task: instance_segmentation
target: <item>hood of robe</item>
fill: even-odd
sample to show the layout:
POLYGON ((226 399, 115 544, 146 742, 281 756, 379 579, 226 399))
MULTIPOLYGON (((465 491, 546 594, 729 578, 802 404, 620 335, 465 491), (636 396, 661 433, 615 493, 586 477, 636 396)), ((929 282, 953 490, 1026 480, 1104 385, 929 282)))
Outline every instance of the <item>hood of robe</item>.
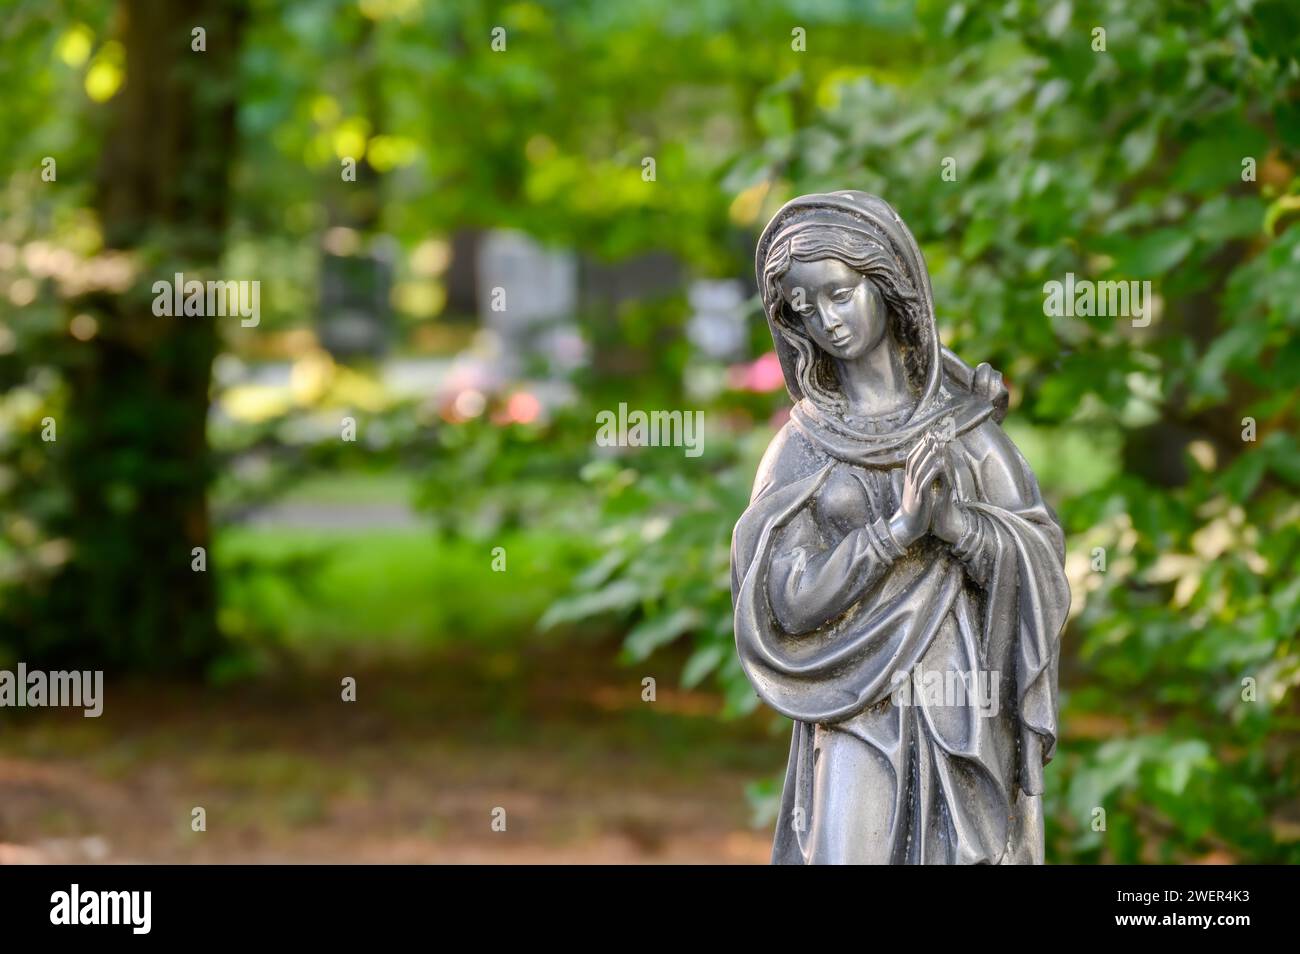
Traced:
POLYGON ((793 421, 834 456, 866 465, 895 465, 905 456, 906 448, 928 429, 941 429, 949 438, 991 417, 1000 422, 1007 408, 1007 393, 999 374, 986 364, 974 370, 941 345, 937 331, 932 290, 925 260, 913 235, 893 208, 879 197, 856 190, 800 196, 785 204, 763 230, 756 249, 756 273, 765 304, 766 316, 788 390, 795 403, 793 421), (919 392, 910 414, 886 433, 864 433, 829 415, 804 394, 796 373, 798 355, 776 316, 787 305, 777 291, 763 287, 766 263, 771 250, 808 228, 829 227, 858 231, 890 254, 910 283, 920 306, 903 313, 891 309, 895 340, 920 352, 915 357, 923 371, 922 380, 912 382, 919 392))
MULTIPOLYGON (((789 201, 776 214, 761 233, 756 252, 756 273, 761 288, 767 259, 772 248, 808 227, 826 226, 857 231, 884 248, 901 267, 921 301, 920 315, 893 315, 894 320, 912 322, 905 336, 920 347, 925 376, 917 409, 933 400, 939 387, 941 372, 940 345, 936 329, 933 299, 927 267, 915 238, 896 212, 881 198, 859 191, 846 190, 832 193, 805 195, 789 201)), ((795 374, 796 352, 786 339, 774 313, 785 304, 778 294, 767 311, 767 318, 790 394, 797 403, 805 397, 795 374)))

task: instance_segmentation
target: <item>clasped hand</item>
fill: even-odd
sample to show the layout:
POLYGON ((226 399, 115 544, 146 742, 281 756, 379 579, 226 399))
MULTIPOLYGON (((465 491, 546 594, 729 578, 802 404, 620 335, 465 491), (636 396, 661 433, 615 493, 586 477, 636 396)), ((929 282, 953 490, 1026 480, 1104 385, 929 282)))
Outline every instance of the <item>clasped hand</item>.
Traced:
POLYGON ((954 494, 948 446, 932 433, 927 433, 910 452, 905 463, 904 484, 899 507, 890 521, 890 529, 898 543, 906 548, 928 532, 951 544, 960 540, 966 529, 967 516, 960 508, 954 494))

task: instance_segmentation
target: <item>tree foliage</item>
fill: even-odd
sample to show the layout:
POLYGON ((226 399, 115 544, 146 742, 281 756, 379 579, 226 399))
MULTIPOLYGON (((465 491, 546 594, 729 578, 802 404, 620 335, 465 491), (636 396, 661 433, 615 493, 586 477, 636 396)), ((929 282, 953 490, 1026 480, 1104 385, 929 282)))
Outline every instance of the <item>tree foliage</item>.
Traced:
MULTIPOLYGON (((9 653, 34 631, 26 622, 61 619, 69 600, 49 601, 49 582, 92 554, 106 586, 114 560, 150 565, 119 524, 170 479, 188 486, 213 463, 202 440, 159 440, 178 409, 159 399, 148 370, 202 365, 214 347, 255 357, 275 332, 301 327, 315 306, 321 233, 343 220, 403 251, 463 227, 511 226, 603 258, 668 248, 699 274, 747 276, 755 233, 783 200, 804 192, 856 187, 886 196, 918 236, 930 265, 944 340, 967 360, 994 363, 1012 384, 1011 426, 1067 526, 1074 611, 1063 645, 1064 739, 1050 775, 1049 851, 1056 860, 1300 859, 1300 770, 1296 763, 1300 609, 1300 451, 1296 443, 1300 308, 1300 12, 1289 0, 948 3, 663 3, 658 0, 438 4, 404 0, 251 2, 236 69, 200 85, 207 95, 238 99, 228 158, 229 189, 206 237, 225 241, 224 267, 266 284, 267 320, 258 333, 160 336, 131 367, 132 387, 87 387, 85 367, 107 368, 70 329, 78 314, 97 315, 98 349, 122 330, 121 257, 95 183, 131 63, 110 8, 71 0, 50 17, 44 3, 11 4, 4 14, 0 159, 0 609, 9 653), (1044 286, 1066 278, 1150 282, 1158 303, 1150 321, 1047 315, 1044 286), (46 446, 40 422, 78 407, 107 423, 96 441, 46 446), (350 156, 374 173, 364 193, 339 190, 339 164, 350 156), (104 526, 72 525, 88 498, 104 526), (57 184, 40 179, 45 156, 58 158, 57 184)), ((709 401, 709 451, 696 462, 667 451, 587 455, 591 412, 623 400, 686 403, 679 302, 587 318, 593 341, 619 340, 636 361, 582 383, 586 403, 553 423, 499 433, 478 421, 412 439, 436 449, 426 502, 455 528, 463 495, 495 509, 497 525, 528 521, 566 533, 599 518, 602 554, 548 614, 551 625, 599 616, 626 622, 625 658, 638 664, 675 640, 693 641, 684 681, 718 680, 735 715, 755 706, 731 647, 727 542, 779 397, 727 394, 709 401)), ((159 214, 150 225, 166 227, 130 248, 166 262, 184 217, 159 214)), ((131 616, 130 600, 100 604, 131 616)), ((423 417, 394 433, 421 432, 423 417)))
MULTIPOLYGON (((880 59, 860 60, 818 83, 791 66, 760 95, 755 108, 764 142, 738 153, 725 182, 732 191, 762 195, 754 223, 791 195, 851 187, 886 195, 919 237, 931 267, 944 339, 961 355, 1002 368, 1013 386, 1012 426, 1032 426, 1029 454, 1067 527, 1074 613, 1063 642, 1064 740, 1054 774, 1050 850, 1056 859, 1146 861, 1211 857, 1278 861, 1296 856, 1298 626, 1300 615, 1296 386, 1300 379, 1300 229, 1294 228, 1300 132, 1296 10, 1288 4, 1059 4, 971 7, 921 4, 880 59), (1044 307, 1045 285, 1070 273, 1087 280, 1150 281, 1159 304, 1150 325, 1114 317, 1050 317, 1044 307), (1082 433, 1099 456, 1117 447, 1115 465, 1084 486, 1057 471, 1050 458, 1082 433)), ((727 533, 742 498, 713 499, 728 480, 709 472, 694 492, 625 477, 610 484, 612 502, 642 493, 644 513, 611 517, 627 562, 612 555, 555 614, 629 607, 637 623, 625 644, 631 657, 690 632, 697 642, 688 680, 715 667, 736 710, 753 703, 734 660, 723 584, 727 533), (708 599, 687 581, 714 580, 708 599)))

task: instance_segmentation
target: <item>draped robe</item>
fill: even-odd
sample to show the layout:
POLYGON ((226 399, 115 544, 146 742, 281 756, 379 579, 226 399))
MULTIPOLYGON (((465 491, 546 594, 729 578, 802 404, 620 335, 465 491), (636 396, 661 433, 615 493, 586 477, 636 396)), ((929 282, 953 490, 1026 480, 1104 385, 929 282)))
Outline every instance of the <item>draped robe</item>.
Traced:
POLYGON ((915 238, 888 202, 864 192, 849 190, 793 198, 766 225, 756 248, 756 271, 773 340, 794 405, 790 420, 773 441, 758 472, 750 504, 736 525, 732 546, 732 587, 738 656, 760 699, 795 722, 773 850, 776 863, 1041 863, 1043 767, 1056 749, 1058 640, 1070 604, 1061 531, 1025 460, 999 426, 1008 400, 999 374, 986 364, 972 369, 940 344, 928 271, 915 238), (816 229, 845 229, 881 251, 900 276, 898 298, 890 310, 890 341, 909 367, 908 402, 894 417, 852 420, 805 395, 799 371, 805 360, 788 338, 788 328, 803 319, 791 315, 766 266, 769 253, 787 254, 792 237, 816 229), (951 489, 966 520, 967 532, 951 545, 929 533, 903 548, 889 530, 902 491, 905 456, 929 433, 947 444, 951 489), (930 694, 930 676, 946 691, 930 694))
POLYGON ((732 565, 736 644, 746 672, 762 700, 795 721, 773 851, 774 863, 1042 863, 1042 769, 1056 745, 1057 643, 1069 604, 1062 533, 1027 464, 995 419, 996 407, 970 387, 973 372, 945 350, 943 383, 927 406, 898 424, 886 418, 860 425, 872 433, 855 435, 803 399, 769 449, 733 538, 732 565), (898 506, 906 452, 920 434, 942 425, 949 440, 953 490, 969 521, 967 534, 951 546, 928 534, 905 550, 894 541, 886 524, 898 506), (922 690, 922 674, 937 674, 935 684, 989 689, 940 697, 922 690))

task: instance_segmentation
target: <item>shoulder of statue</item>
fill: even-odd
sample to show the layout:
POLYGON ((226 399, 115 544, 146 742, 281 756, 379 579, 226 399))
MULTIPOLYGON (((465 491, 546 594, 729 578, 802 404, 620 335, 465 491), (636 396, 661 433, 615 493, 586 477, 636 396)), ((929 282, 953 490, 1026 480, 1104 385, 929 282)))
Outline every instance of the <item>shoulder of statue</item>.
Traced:
POLYGON ((1012 460, 1017 453, 1014 444, 999 424, 991 418, 987 418, 976 426, 960 435, 959 439, 963 448, 973 461, 980 462, 991 460, 1012 460))
POLYGON ((770 442, 756 473, 752 499, 756 499, 771 489, 789 484, 810 475, 825 466, 827 458, 798 427, 787 421, 770 442))
POLYGON ((1000 425, 992 419, 988 419, 959 437, 960 443, 972 467, 980 476, 980 480, 990 501, 1007 504, 1024 501, 1032 496, 1032 477, 1028 472, 1028 466, 1017 447, 1000 425))

